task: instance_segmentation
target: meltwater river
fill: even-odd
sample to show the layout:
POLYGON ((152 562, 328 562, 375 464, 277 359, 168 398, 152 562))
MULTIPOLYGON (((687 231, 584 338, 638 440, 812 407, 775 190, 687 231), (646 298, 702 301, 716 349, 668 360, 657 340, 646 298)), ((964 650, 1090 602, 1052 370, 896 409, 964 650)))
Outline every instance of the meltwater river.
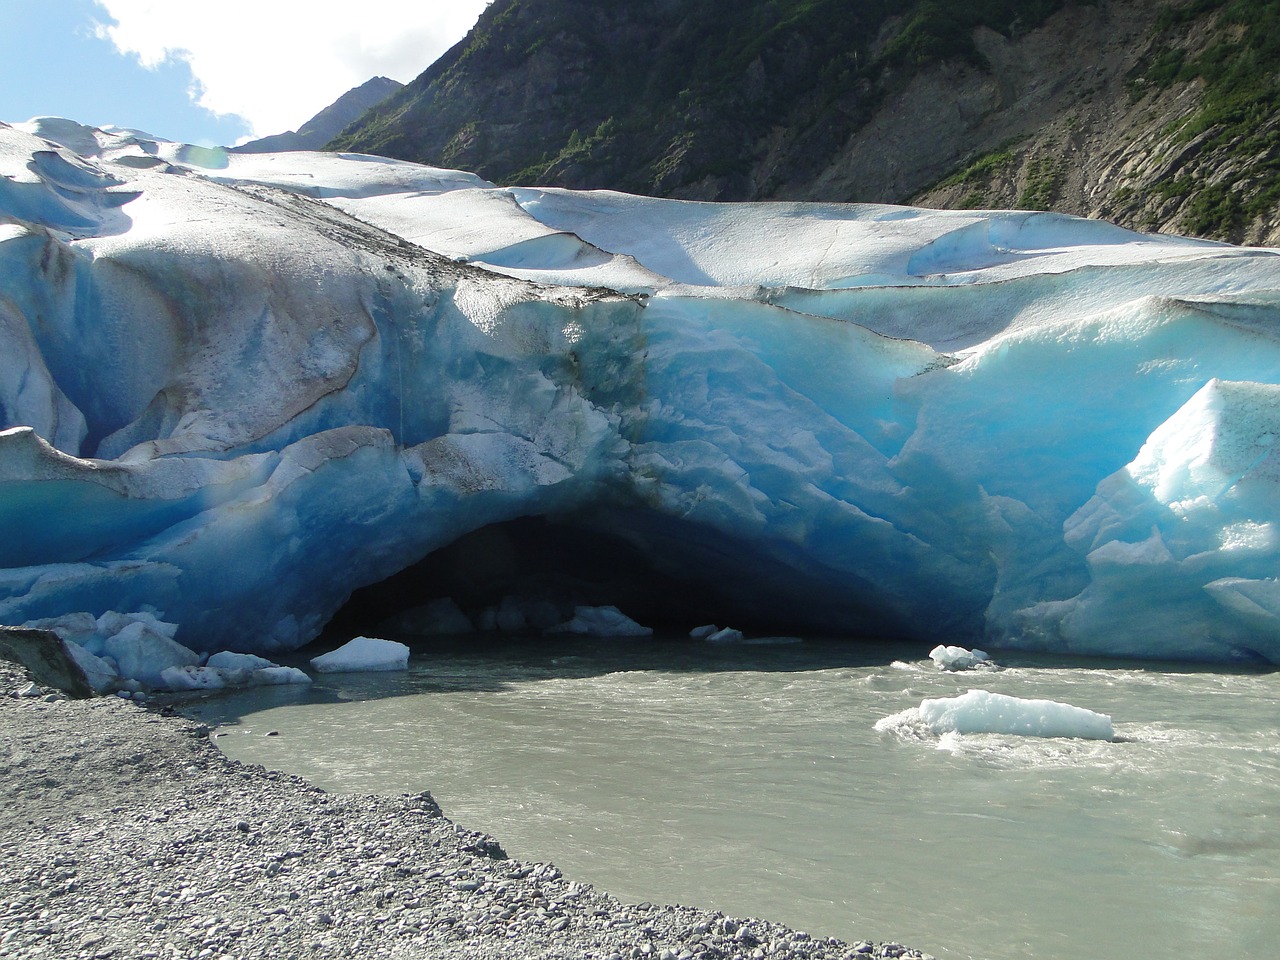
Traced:
POLYGON ((942 673, 916 648, 815 641, 783 646, 731 646, 656 640, 434 646, 416 650, 407 674, 320 675, 313 687, 260 689, 203 702, 201 717, 222 726, 218 744, 234 758, 304 775, 325 789, 353 792, 431 791, 451 819, 497 836, 513 857, 553 861, 567 874, 628 899, 697 904, 738 916, 765 916, 823 936, 898 940, 948 959, 1046 960, 1208 956, 1272 960, 1280 946, 1280 672, 1197 669, 1188 666, 1001 658, 1010 668, 998 673, 942 673), (875 721, 931 698, 972 689, 1063 701, 1113 716, 1115 743, 986 735, 936 738, 875 731, 875 721))

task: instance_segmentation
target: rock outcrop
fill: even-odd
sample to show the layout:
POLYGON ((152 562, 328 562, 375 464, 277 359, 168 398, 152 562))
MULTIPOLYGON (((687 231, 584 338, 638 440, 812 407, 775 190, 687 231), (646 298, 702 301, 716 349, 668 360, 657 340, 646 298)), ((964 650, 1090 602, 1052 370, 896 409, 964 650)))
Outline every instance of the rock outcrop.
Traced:
POLYGON ((908 202, 925 206, 1046 210, 1104 218, 1132 228, 1259 244, 1280 243, 1280 116, 1275 78, 1280 61, 1280 10, 1262 0, 1047 0, 1033 3, 848 3, 751 0, 728 23, 713 2, 602 5, 576 0, 496 0, 464 41, 336 140, 335 147, 472 170, 499 183, 612 189, 680 199, 908 202))

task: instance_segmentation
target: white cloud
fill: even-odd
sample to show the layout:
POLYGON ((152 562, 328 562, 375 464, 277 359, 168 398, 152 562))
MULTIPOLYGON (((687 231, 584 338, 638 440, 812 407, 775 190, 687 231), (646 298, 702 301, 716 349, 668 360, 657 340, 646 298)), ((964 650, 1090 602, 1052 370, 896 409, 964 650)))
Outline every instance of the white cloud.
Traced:
POLYGON ((167 60, 185 60, 197 81, 191 98, 217 114, 237 114, 247 120, 258 137, 296 128, 347 90, 379 74, 407 83, 467 32, 489 0, 218 0, 212 3, 191 3, 184 0, 95 0, 116 21, 103 31, 121 52, 138 56, 144 65, 155 66, 167 60))

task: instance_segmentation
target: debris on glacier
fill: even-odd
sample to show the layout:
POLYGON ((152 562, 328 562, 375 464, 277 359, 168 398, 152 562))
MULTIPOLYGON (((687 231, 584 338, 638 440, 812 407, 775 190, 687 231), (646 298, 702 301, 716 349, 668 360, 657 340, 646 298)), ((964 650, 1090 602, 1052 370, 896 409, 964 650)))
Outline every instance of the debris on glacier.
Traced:
POLYGON ((910 737, 922 731, 935 735, 950 734, 980 734, 987 733, 1048 738, 1070 738, 1100 740, 1114 740, 1114 730, 1110 716, 1072 705, 1044 699, 1027 699, 981 690, 971 690, 957 697, 925 699, 919 705, 877 721, 874 729, 910 737))
POLYGON ((929 657, 943 671, 958 671, 979 669, 996 670, 1000 667, 993 662, 987 653, 978 649, 968 649, 953 645, 939 645, 930 650, 929 657))
POLYGON ((407 670, 410 651, 407 645, 395 641, 360 636, 356 637, 334 650, 310 660, 312 668, 322 673, 369 672, 382 672, 407 670))

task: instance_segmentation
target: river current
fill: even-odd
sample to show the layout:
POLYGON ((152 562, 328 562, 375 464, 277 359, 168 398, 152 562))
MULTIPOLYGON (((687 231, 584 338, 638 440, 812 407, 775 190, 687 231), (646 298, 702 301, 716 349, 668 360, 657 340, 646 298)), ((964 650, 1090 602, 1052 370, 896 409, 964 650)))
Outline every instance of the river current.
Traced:
POLYGON ((949 960, 1063 960, 1205 955, 1271 960, 1280 938, 1280 672, 1007 657, 1003 672, 942 673, 916 648, 817 640, 777 646, 721 646, 684 640, 440 644, 416 649, 407 674, 320 675, 311 687, 262 688, 204 701, 191 709, 219 727, 217 743, 232 757, 305 776, 324 789, 358 793, 431 791, 451 819, 496 836, 513 857, 552 861, 567 874, 627 899, 697 904, 738 916, 764 916, 819 935, 904 942, 949 960), (1115 741, 879 732, 875 722, 933 697, 958 695, 972 688, 1070 703, 1113 716, 1115 741))

